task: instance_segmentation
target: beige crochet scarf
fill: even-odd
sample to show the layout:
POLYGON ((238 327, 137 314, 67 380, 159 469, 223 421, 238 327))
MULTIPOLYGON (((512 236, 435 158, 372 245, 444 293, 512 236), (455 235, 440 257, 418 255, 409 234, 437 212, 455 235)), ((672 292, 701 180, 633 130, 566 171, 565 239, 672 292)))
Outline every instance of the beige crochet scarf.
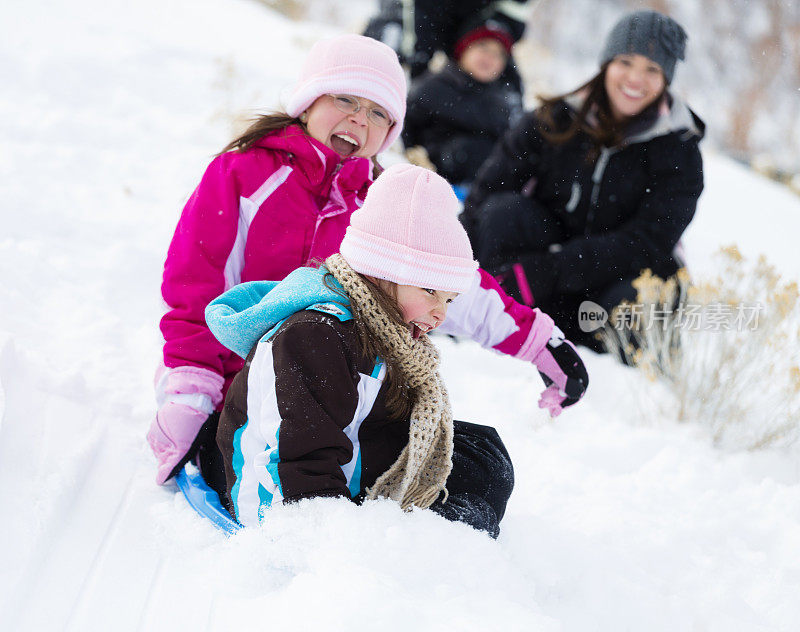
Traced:
POLYGON ((398 502, 404 510, 412 506, 427 508, 434 502, 445 488, 445 484, 452 468, 453 438, 453 420, 447 390, 438 372, 439 353, 426 334, 415 340, 407 327, 396 324, 379 306, 368 286, 340 255, 336 254, 325 260, 325 266, 342 286, 352 302, 356 304, 370 331, 385 342, 393 354, 392 360, 399 366, 412 388, 416 389, 416 399, 412 408, 408 443, 394 464, 376 480, 375 484, 367 490, 367 498, 388 497, 398 502))

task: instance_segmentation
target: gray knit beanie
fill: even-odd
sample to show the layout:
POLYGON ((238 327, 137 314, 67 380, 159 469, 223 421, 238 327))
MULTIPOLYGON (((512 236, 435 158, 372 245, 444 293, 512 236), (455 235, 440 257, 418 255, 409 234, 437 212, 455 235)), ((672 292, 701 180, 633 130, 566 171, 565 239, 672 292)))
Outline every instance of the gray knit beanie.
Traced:
POLYGON ((600 59, 601 66, 610 61, 619 54, 640 54, 659 64, 663 71, 667 85, 671 83, 674 73, 677 60, 683 60, 687 36, 683 28, 674 20, 658 12, 646 10, 629 13, 618 21, 607 37, 600 59))

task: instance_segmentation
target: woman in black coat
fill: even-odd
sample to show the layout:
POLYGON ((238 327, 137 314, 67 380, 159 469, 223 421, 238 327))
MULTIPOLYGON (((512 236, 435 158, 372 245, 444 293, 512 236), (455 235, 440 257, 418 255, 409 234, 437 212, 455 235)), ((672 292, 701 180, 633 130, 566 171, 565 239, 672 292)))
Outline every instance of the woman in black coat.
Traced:
POLYGON ((537 111, 528 114, 504 136, 480 170, 467 199, 462 217, 481 265, 495 275, 512 297, 551 313, 570 339, 600 350, 593 333, 579 328, 578 307, 588 299, 609 311, 623 300, 635 300, 636 292, 630 283, 646 268, 665 279, 680 268, 674 248, 692 218, 703 186, 702 161, 698 146, 705 124, 681 101, 667 91, 678 59, 683 59, 686 34, 674 20, 650 10, 626 15, 610 32, 601 57, 601 69, 595 77, 571 93, 545 101, 537 111))

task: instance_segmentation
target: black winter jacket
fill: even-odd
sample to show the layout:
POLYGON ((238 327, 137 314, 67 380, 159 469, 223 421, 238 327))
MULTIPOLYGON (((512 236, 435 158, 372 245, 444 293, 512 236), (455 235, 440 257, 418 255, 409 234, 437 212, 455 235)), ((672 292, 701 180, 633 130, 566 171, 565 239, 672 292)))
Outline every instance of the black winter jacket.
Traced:
POLYGON ((427 151, 430 159, 440 174, 452 183, 471 181, 496 143, 522 111, 522 95, 500 79, 488 84, 476 81, 461 70, 455 62, 451 61, 439 72, 427 74, 414 84, 409 96, 402 138, 406 148, 421 144, 427 151))
MULTIPOLYGON (((554 276, 552 289, 553 293, 576 294, 605 287, 613 282, 635 277, 646 267, 663 277, 674 274, 678 267, 672 253, 681 235, 693 217, 698 198, 703 188, 702 160, 698 145, 704 133, 704 124, 682 101, 671 99, 669 113, 654 116, 650 125, 628 137, 619 147, 603 148, 595 161, 587 160, 593 143, 587 133, 580 132, 567 143, 558 145, 545 141, 541 132, 543 124, 535 112, 525 114, 519 123, 506 134, 479 171, 466 201, 462 221, 474 241, 482 205, 491 195, 503 192, 520 192, 542 205, 563 222, 568 236, 564 242, 550 249, 548 266, 554 276)), ((556 112, 556 123, 566 129, 575 113, 565 100, 556 112)))

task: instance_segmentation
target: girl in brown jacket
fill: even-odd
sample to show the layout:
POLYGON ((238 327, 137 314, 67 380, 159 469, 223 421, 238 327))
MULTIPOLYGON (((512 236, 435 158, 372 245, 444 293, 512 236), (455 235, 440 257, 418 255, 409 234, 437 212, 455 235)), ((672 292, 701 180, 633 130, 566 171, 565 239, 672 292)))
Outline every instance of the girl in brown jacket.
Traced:
MULTIPOLYGON (((225 467, 225 498, 236 519, 245 526, 259 523, 270 504, 320 496, 343 496, 357 501, 388 496, 405 507, 431 508, 450 519, 464 521, 495 536, 513 485, 513 468, 503 445, 493 428, 453 421, 447 393, 438 371, 438 352, 425 334, 442 324, 450 301, 468 289, 477 267, 465 232, 456 219, 457 200, 447 182, 429 171, 408 165, 395 165, 373 184, 362 208, 354 213, 339 253, 327 259, 322 268, 300 268, 280 283, 261 282, 240 285, 210 304, 205 317, 211 329, 224 345, 247 357, 247 364, 229 389, 217 436, 225 467)), ((577 402, 588 381, 579 357, 557 329, 542 319, 540 340, 541 366, 564 394, 577 402)))

